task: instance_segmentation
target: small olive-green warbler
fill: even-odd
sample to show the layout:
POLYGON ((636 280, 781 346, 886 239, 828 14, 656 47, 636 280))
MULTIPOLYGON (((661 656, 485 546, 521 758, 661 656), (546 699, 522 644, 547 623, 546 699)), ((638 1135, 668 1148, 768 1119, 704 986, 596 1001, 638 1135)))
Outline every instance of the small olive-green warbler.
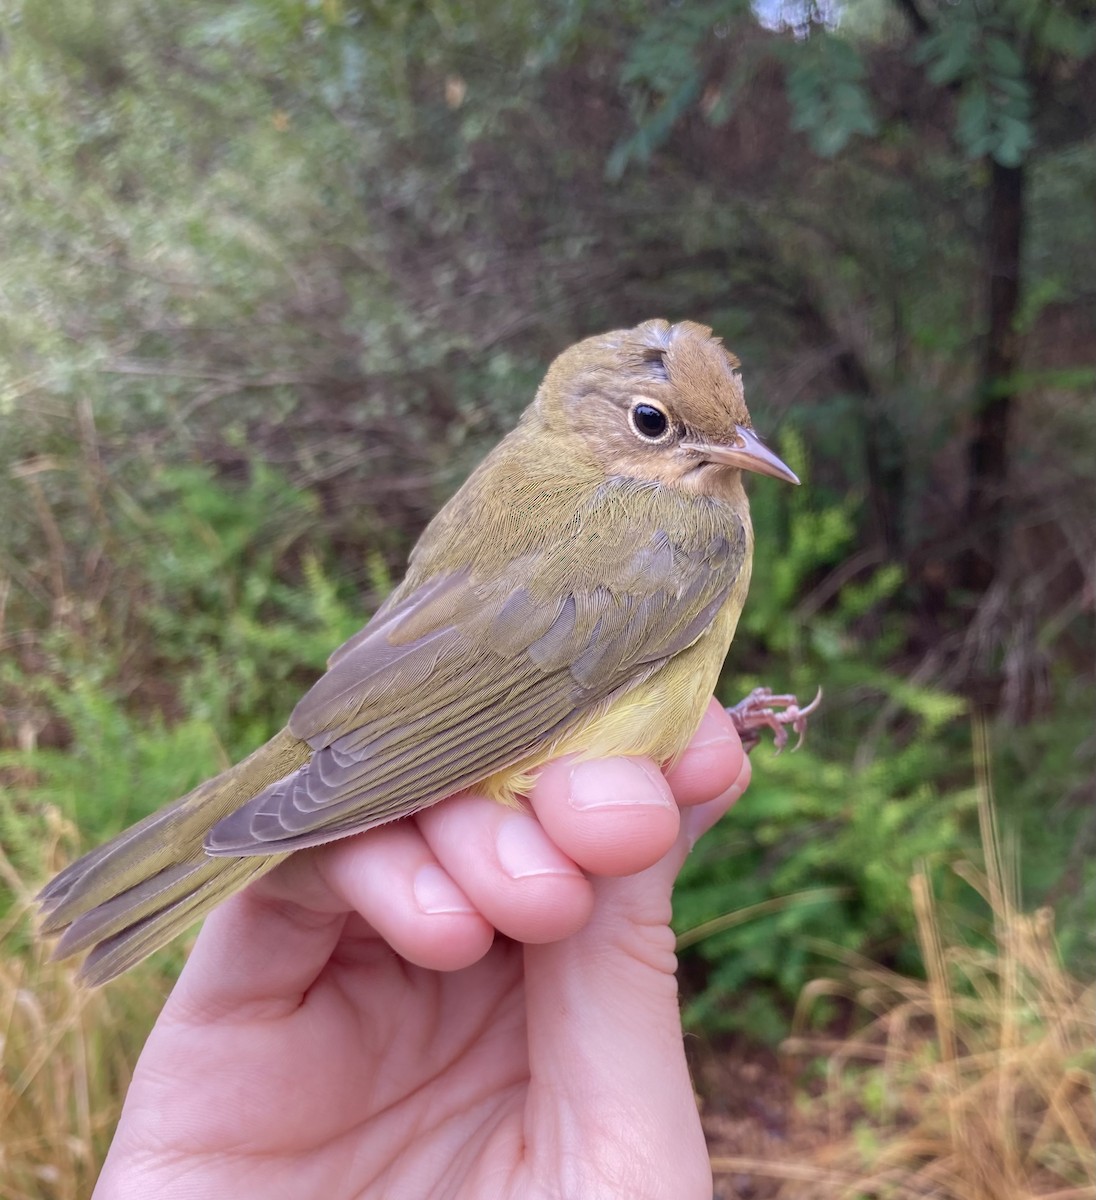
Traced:
POLYGON ((559 755, 642 755, 667 763, 683 750, 700 722, 736 627, 749 584, 753 537, 742 471, 756 471, 797 483, 795 475, 753 432, 735 359, 703 325, 655 320, 580 342, 557 357, 523 418, 430 523, 410 556, 407 575, 367 625, 332 655, 326 672, 296 706, 285 728, 247 758, 61 871, 41 893, 44 932, 61 936, 58 957, 89 950, 80 977, 99 984, 132 966, 294 850, 341 838, 413 813, 472 786, 508 803, 524 792, 538 766, 559 755))

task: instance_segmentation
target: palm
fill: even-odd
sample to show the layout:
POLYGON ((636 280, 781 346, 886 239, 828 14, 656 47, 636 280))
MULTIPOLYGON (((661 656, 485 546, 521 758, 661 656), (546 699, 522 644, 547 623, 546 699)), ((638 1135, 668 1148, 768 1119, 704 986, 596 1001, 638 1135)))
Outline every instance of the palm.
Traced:
MULTIPOLYGON (((169 1130, 160 1132, 165 1160, 186 1156, 217 1194, 326 1197, 531 1196, 534 1180, 558 1179, 575 1147, 557 1137, 569 1114, 557 1111, 559 1059, 553 1062, 549 1080, 531 1075, 525 958, 534 974, 552 975, 551 947, 527 947, 500 938, 481 961, 458 972, 439 973, 408 965, 374 936, 345 936, 299 1007, 276 1015, 260 1012, 214 1023, 169 1022, 155 1032, 148 1048, 160 1058, 146 1103, 153 1112, 177 1110, 169 1130)), ((623 1166, 640 1152, 617 1139, 623 1166)), ((588 1123, 581 1136, 594 1142, 601 1138, 595 1123, 588 1123)), ((669 951, 668 933, 648 932, 669 951)))
POLYGON ((512 1167, 520 1167, 524 1097, 528 1086, 521 947, 501 939, 479 964, 445 975, 406 965, 376 938, 344 938, 331 961, 297 1009, 273 1018, 264 1015, 189 1029, 185 1026, 167 1027, 172 1103, 193 1096, 194 1102, 176 1124, 178 1144, 169 1149, 193 1154, 198 1149, 223 1182, 224 1194, 355 1197, 375 1194, 381 1181, 395 1194, 435 1196, 441 1171, 453 1186, 452 1164, 459 1160, 471 1196, 480 1171, 490 1168, 501 1145, 505 1147, 512 1167), (232 1104, 212 1109, 209 1090, 232 1096, 232 1104), (491 1164, 474 1151, 491 1143, 491 1164))

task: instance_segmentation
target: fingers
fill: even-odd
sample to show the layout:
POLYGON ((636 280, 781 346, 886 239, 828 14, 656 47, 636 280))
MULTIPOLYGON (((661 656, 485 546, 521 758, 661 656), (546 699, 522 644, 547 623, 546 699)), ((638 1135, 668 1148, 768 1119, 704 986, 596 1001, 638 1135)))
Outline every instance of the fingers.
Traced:
POLYGON ((690 844, 724 812, 748 780, 748 766, 731 719, 713 702, 689 748, 665 776, 648 760, 633 758, 552 762, 542 772, 529 798, 532 811, 504 808, 482 796, 462 793, 406 820, 314 850, 297 853, 243 894, 226 903, 208 922, 212 936, 201 938, 186 974, 215 980, 218 993, 236 1007, 262 996, 291 996, 306 991, 334 952, 371 935, 412 963, 434 970, 453 970, 473 964, 489 949, 495 930, 532 945, 566 938, 588 922, 595 894, 588 876, 627 876, 659 862, 676 843, 690 844), (359 914, 352 925, 345 922, 347 912, 359 914))
MULTIPOLYGON (((744 756, 732 719, 713 701, 688 750, 665 778, 649 760, 625 757, 603 760, 560 760, 543 768, 528 799, 534 814, 502 808, 481 796, 462 794, 420 813, 415 822, 440 865, 488 923, 515 940, 534 944, 558 940, 583 927, 590 915, 593 893, 586 876, 630 875, 656 863, 676 844, 682 819, 677 803, 696 807, 697 817, 688 816, 688 832, 692 841, 725 810, 741 791, 744 756)), ((364 914, 380 931, 380 915, 364 914)))
POLYGON ((316 911, 267 895, 264 880, 231 897, 209 915, 164 1010, 165 1020, 197 1025, 208 1021, 279 1017, 295 1007, 329 960, 346 922, 346 913, 316 911))
POLYGON ((322 912, 352 911, 405 958, 418 965, 439 970, 457 969, 476 961, 490 946, 494 929, 520 941, 537 942, 566 936, 586 922, 592 902, 592 890, 583 872, 554 844, 529 811, 506 808, 481 795, 459 794, 417 815, 416 820, 400 822, 293 857, 259 886, 260 892, 322 912))
POLYGON ((496 929, 520 941, 535 942, 566 937, 586 922, 593 902, 592 887, 580 869, 554 845, 530 812, 507 809, 482 796, 458 795, 411 820, 397 823, 311 851, 298 852, 240 896, 233 897, 210 917, 172 1000, 176 1009, 187 1004, 193 987, 203 1009, 254 1015, 256 1005, 295 1004, 329 962, 395 951, 409 962, 434 970, 457 970, 478 961, 490 948, 496 929))
POLYGON ((742 753, 738 774, 733 783, 716 797, 688 808, 682 815, 682 830, 685 837, 687 849, 691 849, 703 834, 713 827, 726 813, 733 804, 742 796, 749 784, 752 771, 751 762, 748 756, 742 753))
POLYGON ((482 797, 464 796, 448 800, 417 816, 418 825, 437 858, 488 921, 513 938, 534 943, 561 938, 584 923, 589 911, 590 891, 579 886, 579 870, 594 876, 630 875, 659 861, 675 843, 682 820, 678 805, 701 806, 727 793, 741 774, 744 757, 732 719, 713 701, 687 752, 665 777, 651 761, 630 756, 599 760, 559 760, 545 766, 528 798, 536 818, 496 807, 482 797))
POLYGON ((500 932, 517 940, 537 943, 567 936, 587 921, 593 900, 591 885, 575 862, 562 851, 529 811, 506 808, 483 796, 468 794, 454 797, 418 815, 417 824, 425 841, 454 882, 470 899, 479 913, 500 932))
POLYGON ((707 802, 721 795, 738 780, 744 762, 749 762, 742 749, 740 738, 733 721, 723 707, 712 700, 696 733, 679 761, 667 771, 666 778, 679 805, 689 807, 707 802))
POLYGON ((621 757, 601 760, 562 760, 549 764, 542 771, 529 799, 543 830, 556 846, 584 869, 596 875, 620 875, 644 868, 661 857, 676 839, 681 817, 668 784, 653 763, 641 758, 621 757))
POLYGON ((494 928, 435 857, 413 822, 398 822, 308 853, 291 857, 270 883, 280 894, 299 903, 359 914, 358 933, 379 936, 407 961, 436 970, 456 970, 477 961, 490 948, 494 928))
POLYGON ((400 822, 314 850, 296 853, 240 895, 232 897, 209 917, 172 998, 173 1006, 255 1015, 255 1005, 295 1004, 334 957, 396 952, 409 961, 438 970, 453 970, 473 964, 489 950, 495 931, 443 869, 412 822, 400 822))

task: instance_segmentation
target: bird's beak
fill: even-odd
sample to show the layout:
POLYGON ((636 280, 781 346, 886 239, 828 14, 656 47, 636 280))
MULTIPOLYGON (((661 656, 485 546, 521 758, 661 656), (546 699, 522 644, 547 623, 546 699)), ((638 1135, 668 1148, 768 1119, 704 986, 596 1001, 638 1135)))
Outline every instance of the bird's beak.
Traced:
POLYGON ((681 443, 682 448, 702 456, 708 461, 768 475, 797 485, 801 482, 794 472, 750 429, 741 425, 735 425, 735 442, 729 445, 688 442, 681 443))

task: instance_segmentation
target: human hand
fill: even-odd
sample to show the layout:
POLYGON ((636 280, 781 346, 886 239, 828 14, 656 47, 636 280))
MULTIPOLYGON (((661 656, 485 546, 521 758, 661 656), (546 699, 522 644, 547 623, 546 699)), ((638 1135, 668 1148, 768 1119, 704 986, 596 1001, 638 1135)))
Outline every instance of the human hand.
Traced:
POLYGON ((689 1200, 712 1195, 708 1158, 684 1058, 669 920, 671 887, 692 842, 721 816, 747 785, 750 771, 730 718, 713 702, 684 757, 664 777, 644 759, 551 763, 529 796, 532 812, 508 810, 481 796, 462 794, 406 820, 294 857, 211 915, 138 1063, 117 1133, 95 1194, 96 1199, 219 1197, 307 1200, 567 1197, 689 1200))

